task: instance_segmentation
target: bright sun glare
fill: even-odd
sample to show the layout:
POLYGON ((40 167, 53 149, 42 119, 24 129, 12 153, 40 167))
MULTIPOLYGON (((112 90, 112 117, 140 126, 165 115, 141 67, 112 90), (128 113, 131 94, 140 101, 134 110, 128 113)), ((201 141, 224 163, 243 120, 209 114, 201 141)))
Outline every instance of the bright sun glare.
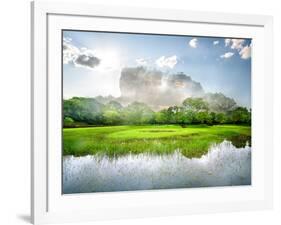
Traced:
POLYGON ((99 49, 101 50, 96 50, 96 54, 98 58, 99 57, 101 61, 99 66, 96 68, 101 71, 115 70, 119 68, 120 68, 120 57, 117 51, 116 50, 108 49, 99 49))

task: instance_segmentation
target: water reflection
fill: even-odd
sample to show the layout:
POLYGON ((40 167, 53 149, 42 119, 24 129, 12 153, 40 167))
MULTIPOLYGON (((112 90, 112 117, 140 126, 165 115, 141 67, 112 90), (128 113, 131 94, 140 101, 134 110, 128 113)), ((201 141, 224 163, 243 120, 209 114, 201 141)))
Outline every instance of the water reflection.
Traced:
MULTIPOLYGON (((245 147, 234 140, 233 144, 229 141, 225 141, 220 144, 212 146, 207 154, 199 158, 189 159, 185 157, 178 151, 171 155, 159 156, 153 156, 145 154, 135 155, 129 155, 113 159, 106 157, 88 156, 80 157, 66 156, 63 160, 63 193, 77 193, 100 192, 117 191, 140 190, 156 189, 179 188, 215 186, 244 185, 251 185, 251 149, 248 139, 245 143, 245 147)), ((241 144, 241 138, 239 137, 240 142, 241 144)))
POLYGON ((245 148, 247 146, 251 146, 251 136, 247 135, 234 135, 227 139, 229 141, 237 148, 245 148))

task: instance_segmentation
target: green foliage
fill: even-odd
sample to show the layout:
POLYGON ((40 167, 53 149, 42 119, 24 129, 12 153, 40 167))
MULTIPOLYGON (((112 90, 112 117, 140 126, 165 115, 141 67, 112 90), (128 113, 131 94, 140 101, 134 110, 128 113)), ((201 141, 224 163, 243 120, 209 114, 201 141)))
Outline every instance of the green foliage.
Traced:
POLYGON ((234 99, 227 97, 221 93, 208 93, 204 98, 204 100, 208 103, 210 111, 218 113, 225 113, 234 109, 237 107, 236 103, 234 100, 234 99))
POLYGON ((214 114, 214 119, 213 120, 215 124, 223 124, 227 122, 227 116, 223 113, 216 113, 218 114, 214 114))
POLYGON ((92 98, 86 98, 73 97, 73 98, 68 100, 64 100, 63 108, 64 107, 63 113, 64 111, 64 117, 69 117, 76 121, 80 122, 84 122, 90 124, 102 124, 103 122, 102 113, 103 109, 103 105, 92 98))
POLYGON ((198 112, 195 117, 195 122, 201 124, 207 123, 205 122, 207 121, 209 116, 208 113, 209 112, 198 112))
POLYGON ((188 98, 183 101, 183 105, 185 108, 185 109, 194 111, 196 112, 207 111, 209 110, 208 103, 202 98, 188 98))
POLYGON ((119 102, 115 101, 110 101, 109 103, 105 104, 105 109, 112 110, 121 111, 123 107, 122 106, 119 102))
POLYGON ((64 127, 73 127, 74 125, 74 120, 73 119, 69 117, 65 117, 63 123, 64 127))
POLYGON ((169 117, 167 113, 167 111, 168 110, 164 109, 160 111, 155 113, 155 122, 158 124, 168 124, 169 122, 169 117))
POLYGON ((132 103, 127 106, 129 107, 124 108, 122 112, 122 117, 125 124, 149 124, 154 123, 155 119, 155 117, 154 113, 148 106, 143 103, 135 102, 132 103))
POLYGON ((81 98, 75 97, 64 101, 64 118, 69 118, 64 123, 64 127, 76 127, 87 124, 96 126, 109 125, 133 125, 156 124, 178 124, 184 126, 194 124, 205 124, 209 125, 224 124, 251 124, 251 111, 243 107, 237 107, 234 100, 226 97, 222 94, 208 94, 209 104, 205 98, 188 98, 183 101, 182 105, 178 106, 172 106, 157 112, 152 111, 146 104, 139 102, 134 102, 125 107, 124 107, 117 101, 112 99, 113 97, 102 100, 104 104, 100 103, 95 99, 100 99, 103 97, 95 98, 81 98))
POLYGON ((120 123, 121 121, 121 116, 119 112, 115 110, 107 110, 105 111, 104 111, 103 115, 104 123, 108 125, 115 125, 120 123))
POLYGON ((251 122, 251 113, 246 109, 248 108, 241 107, 237 107, 237 108, 230 112, 229 113, 229 117, 230 121, 234 123, 235 124, 250 124, 251 122))
POLYGON ((182 117, 183 115, 183 123, 186 124, 190 124, 194 123, 196 117, 196 113, 194 111, 190 110, 186 110, 184 111, 182 117))
POLYGON ((123 107, 122 106, 119 102, 115 101, 110 101, 104 106, 102 115, 103 119, 103 123, 106 125, 117 125, 121 123, 122 123, 122 117, 121 112, 123 107))

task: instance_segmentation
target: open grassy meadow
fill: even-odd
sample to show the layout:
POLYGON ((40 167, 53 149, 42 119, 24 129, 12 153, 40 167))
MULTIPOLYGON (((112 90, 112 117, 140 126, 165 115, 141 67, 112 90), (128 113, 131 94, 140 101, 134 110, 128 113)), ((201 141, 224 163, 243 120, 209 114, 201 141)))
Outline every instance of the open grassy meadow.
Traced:
POLYGON ((91 155, 105 155, 111 157, 116 157, 128 154, 136 154, 145 153, 161 155, 164 154, 170 154, 177 150, 181 152, 185 156, 189 158, 200 157, 208 151, 209 147, 213 144, 222 142, 224 140, 229 140, 237 147, 244 147, 246 143, 251 144, 251 126, 231 125, 219 125, 215 126, 199 125, 195 125, 184 127, 177 125, 144 125, 142 126, 113 126, 99 127, 77 128, 63 128, 63 155, 70 155, 78 156, 91 155))

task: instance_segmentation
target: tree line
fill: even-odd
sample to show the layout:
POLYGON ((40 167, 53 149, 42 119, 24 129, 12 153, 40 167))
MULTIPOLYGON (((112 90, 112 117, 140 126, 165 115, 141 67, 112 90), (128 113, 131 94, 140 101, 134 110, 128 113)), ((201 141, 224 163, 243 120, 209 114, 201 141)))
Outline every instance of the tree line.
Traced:
POLYGON ((231 107, 225 108, 226 103, 222 104, 221 107, 214 111, 215 100, 213 104, 203 98, 187 98, 178 106, 172 106, 155 112, 150 107, 143 103, 139 102, 134 102, 126 106, 122 106, 118 101, 112 100, 106 103, 101 103, 94 98, 75 97, 63 101, 63 115, 64 119, 63 123, 64 127, 93 126, 116 125, 132 125, 155 124, 179 124, 183 126, 193 124, 205 124, 209 125, 222 124, 251 124, 251 111, 244 107, 239 107, 232 103, 231 107))

